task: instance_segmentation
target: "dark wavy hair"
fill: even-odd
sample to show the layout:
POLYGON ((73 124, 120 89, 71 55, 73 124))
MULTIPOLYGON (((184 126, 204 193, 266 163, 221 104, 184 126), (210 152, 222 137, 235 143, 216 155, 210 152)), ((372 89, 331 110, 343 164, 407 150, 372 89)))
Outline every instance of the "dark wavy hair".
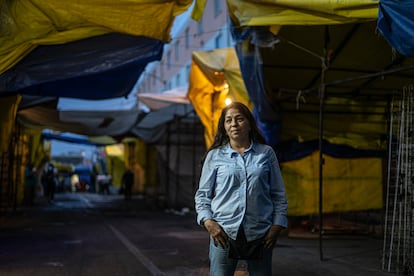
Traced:
MULTIPOLYGON (((224 127, 225 117, 227 113, 230 109, 235 109, 239 110, 242 115, 247 119, 250 125, 250 129, 249 136, 250 140, 257 143, 266 144, 266 140, 265 139, 258 128, 255 120, 251 112, 247 106, 240 102, 233 102, 222 109, 220 119, 219 117, 217 132, 214 139, 213 143, 207 151, 206 154, 213 149, 221 147, 229 143, 229 138, 224 127)), ((202 159, 202 163, 204 162, 205 156, 202 159)))

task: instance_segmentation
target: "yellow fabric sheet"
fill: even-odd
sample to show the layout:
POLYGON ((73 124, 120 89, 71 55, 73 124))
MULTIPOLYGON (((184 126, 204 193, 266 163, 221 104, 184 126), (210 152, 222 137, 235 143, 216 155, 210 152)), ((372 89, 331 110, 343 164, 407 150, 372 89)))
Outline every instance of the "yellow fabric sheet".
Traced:
POLYGON ((113 1, 109 0, 67 1, 43 0, 17 0, 13 1, 0 1, 0 74, 12 67, 38 45, 48 45, 61 44, 111 32, 116 32, 151 37, 167 42, 170 40, 170 30, 175 16, 185 11, 191 4, 193 0, 123 0, 113 1))
POLYGON ((265 0, 261 1, 245 0, 227 0, 230 16, 235 22, 241 26, 261 26, 284 25, 315 25, 338 24, 364 21, 367 20, 375 20, 378 16, 378 1, 374 0, 345 0, 341 1, 325 0, 265 0))
MULTIPOLYGON (((381 209, 383 205, 382 185, 383 181, 382 172, 382 159, 378 158, 363 158, 345 159, 335 158, 324 155, 325 163, 323 170, 323 212, 325 213, 381 209)), ((317 151, 310 155, 301 159, 281 164, 283 177, 285 184, 289 206, 288 215, 295 216, 317 214, 319 211, 319 152, 317 151)))
POLYGON ((21 100, 21 96, 12 96, 6 97, 1 98, 0 105, 0 111, 1 109, 0 116, 0 154, 8 151, 9 144, 14 125, 15 119, 17 112, 18 107, 21 100))
POLYGON ((205 52, 194 52, 192 65, 190 73, 188 96, 194 108, 205 128, 205 136, 206 146, 208 147, 212 144, 220 115, 222 109, 226 106, 225 102, 226 98, 244 103, 250 108, 252 108, 252 104, 247 93, 241 74, 237 56, 233 48, 226 48, 205 52))
MULTIPOLYGON (((383 150, 387 148, 387 143, 383 133, 387 133, 387 126, 386 122, 387 106, 374 101, 367 102, 366 105, 347 99, 331 97, 325 101, 324 115, 323 138, 331 143, 348 145, 357 149, 383 150)), ((319 106, 317 103, 320 99, 307 97, 307 102, 300 105, 299 109, 295 112, 295 108, 288 103, 281 104, 282 108, 290 111, 281 114, 281 141, 293 140, 304 141, 317 140, 319 137, 319 106)))

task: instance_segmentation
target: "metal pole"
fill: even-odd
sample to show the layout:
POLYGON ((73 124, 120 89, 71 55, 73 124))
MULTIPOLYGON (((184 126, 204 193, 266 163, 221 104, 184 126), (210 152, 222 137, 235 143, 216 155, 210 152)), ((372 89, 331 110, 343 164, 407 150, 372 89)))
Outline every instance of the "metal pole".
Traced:
POLYGON ((388 156, 387 161, 388 159, 387 170, 386 193, 385 202, 386 200, 385 207, 385 215, 384 224, 385 222, 384 230, 383 253, 382 260, 383 258, 382 265, 383 269, 385 269, 386 257, 386 252, 388 224, 388 219, 389 213, 388 215, 389 205, 390 189, 391 179, 392 157, 393 151, 392 147, 393 137, 393 127, 394 121, 393 123, 394 115, 394 100, 391 101, 391 106, 389 112, 388 129, 388 156))
POLYGON ((324 127, 323 129, 324 113, 324 104, 326 89, 325 78, 325 74, 329 66, 330 57, 327 53, 327 48, 329 41, 329 29, 327 25, 325 28, 324 49, 325 57, 321 59, 321 75, 319 91, 319 96, 320 100, 319 105, 319 163, 319 246, 320 260, 323 261, 323 225, 323 167, 324 163, 323 154, 323 135, 324 127))
POLYGON ((320 98, 319 121, 319 242, 320 260, 323 261, 323 246, 322 242, 323 236, 323 167, 324 163, 323 154, 323 115, 324 101, 325 87, 322 83, 320 90, 320 98))

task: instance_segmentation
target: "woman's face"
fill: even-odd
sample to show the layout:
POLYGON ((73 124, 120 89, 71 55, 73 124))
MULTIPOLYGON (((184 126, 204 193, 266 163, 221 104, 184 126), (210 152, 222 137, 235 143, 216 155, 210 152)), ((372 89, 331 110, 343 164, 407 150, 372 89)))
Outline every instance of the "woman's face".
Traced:
POLYGON ((250 130, 250 126, 249 122, 245 116, 236 108, 230 108, 225 115, 224 126, 226 133, 231 141, 244 142, 250 142, 249 134, 250 130))

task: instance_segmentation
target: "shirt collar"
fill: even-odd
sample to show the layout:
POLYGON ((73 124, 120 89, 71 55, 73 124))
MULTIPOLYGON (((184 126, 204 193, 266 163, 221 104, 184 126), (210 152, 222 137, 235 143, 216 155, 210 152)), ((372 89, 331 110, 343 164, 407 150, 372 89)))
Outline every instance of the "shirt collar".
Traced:
MULTIPOLYGON (((223 150, 225 153, 230 155, 230 158, 233 154, 237 154, 238 152, 232 148, 231 149, 230 143, 227 143, 223 148, 223 150)), ((248 151, 252 150, 254 151, 256 147, 256 143, 252 141, 251 140, 250 147, 245 150, 244 153, 248 152, 248 151)))

